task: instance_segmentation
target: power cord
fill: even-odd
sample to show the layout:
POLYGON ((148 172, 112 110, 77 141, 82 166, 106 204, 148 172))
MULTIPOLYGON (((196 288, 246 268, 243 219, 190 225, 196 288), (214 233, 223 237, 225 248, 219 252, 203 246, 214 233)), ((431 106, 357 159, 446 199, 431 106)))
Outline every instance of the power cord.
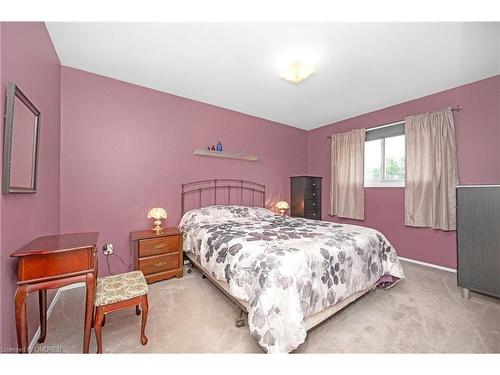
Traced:
MULTIPOLYGON (((127 271, 130 271, 131 267, 131 264, 124 261, 122 257, 118 254, 113 251, 111 254, 105 254, 108 272, 111 275, 115 275, 111 270, 111 268, 109 258, 110 256, 114 255, 119 258, 122 263, 126 266, 127 266, 127 271)), ((105 244, 103 248, 104 248, 105 251, 108 245, 109 244, 105 244)))

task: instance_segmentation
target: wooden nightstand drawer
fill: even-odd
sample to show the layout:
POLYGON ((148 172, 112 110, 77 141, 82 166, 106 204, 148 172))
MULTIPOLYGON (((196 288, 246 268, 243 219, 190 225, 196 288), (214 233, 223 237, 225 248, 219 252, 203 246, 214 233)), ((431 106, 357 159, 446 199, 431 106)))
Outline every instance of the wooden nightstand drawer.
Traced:
POLYGON ((179 236, 167 236, 165 237, 139 240, 139 257, 144 257, 162 254, 176 252, 180 252, 180 240, 179 236))
POLYGON ((134 269, 142 271, 146 278, 147 284, 168 279, 174 277, 181 278, 183 274, 183 263, 182 236, 180 231, 176 228, 164 228, 162 233, 157 234, 151 230, 130 232, 131 244, 134 255, 134 269))
POLYGON ((140 270, 145 274, 151 274, 164 271, 167 271, 179 268, 179 259, 180 253, 171 253, 169 254, 161 255, 144 258, 139 258, 138 262, 140 270))

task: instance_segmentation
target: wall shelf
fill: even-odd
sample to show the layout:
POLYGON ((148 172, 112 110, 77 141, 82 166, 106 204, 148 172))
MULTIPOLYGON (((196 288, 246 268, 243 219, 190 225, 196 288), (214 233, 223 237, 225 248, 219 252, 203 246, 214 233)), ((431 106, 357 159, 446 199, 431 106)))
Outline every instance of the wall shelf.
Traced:
POLYGON ((194 155, 212 157, 214 157, 236 159, 251 161, 259 161, 259 156, 243 153, 232 153, 217 151, 208 150, 200 149, 196 149, 192 151, 194 155))

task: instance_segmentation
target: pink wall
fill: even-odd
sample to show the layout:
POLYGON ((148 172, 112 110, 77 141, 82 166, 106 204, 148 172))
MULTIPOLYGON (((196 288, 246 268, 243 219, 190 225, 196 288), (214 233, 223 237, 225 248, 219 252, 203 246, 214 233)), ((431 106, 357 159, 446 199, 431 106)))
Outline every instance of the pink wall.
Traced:
MULTIPOLYGON (((182 183, 203 179, 220 178, 244 179, 266 184, 269 205, 289 195, 289 175, 306 173, 306 132, 301 130, 235 112, 70 68, 63 67, 61 85, 62 156, 61 165, 62 187, 62 232, 100 231, 100 246, 107 240, 115 244, 115 250, 127 263, 132 264, 128 232, 150 228, 151 223, 145 216, 150 207, 161 206, 168 210, 167 226, 176 226, 180 219, 180 195, 182 183), (226 151, 243 151, 261 156, 263 160, 256 162, 193 156, 192 150, 216 143, 220 139, 226 151)), ((127 268, 114 256, 111 265, 113 273, 127 268)), ((101 253, 100 274, 107 273, 105 261, 101 253)))
POLYGON ((381 230, 393 244, 401 256, 452 268, 456 268, 456 251, 455 232, 445 232, 437 230, 407 227, 404 224, 404 188, 365 188, 365 221, 334 219, 328 215, 328 209, 330 174, 330 147, 327 135, 362 127, 372 127, 401 120, 408 115, 436 110, 452 105, 464 105, 464 110, 454 114, 458 154, 459 180, 461 184, 500 184, 500 76, 493 77, 363 115, 322 127, 308 132, 308 174, 324 176, 323 203, 323 219, 369 226, 381 230))
MULTIPOLYGON (((0 312, 1 346, 10 347, 16 345, 12 300, 15 289, 15 262, 7 255, 36 236, 53 233, 96 230, 101 232, 100 245, 107 241, 113 242, 117 253, 130 265, 131 259, 128 238, 128 231, 147 228, 152 224, 144 216, 152 206, 163 206, 169 211, 168 226, 176 226, 180 217, 180 183, 206 178, 240 178, 267 184, 268 205, 289 196, 289 175, 309 173, 324 176, 323 212, 325 220, 333 220, 327 215, 329 176, 329 144, 325 135, 363 126, 369 127, 400 120, 406 115, 435 110, 451 105, 462 104, 466 108, 456 115, 460 183, 500 183, 500 109, 499 76, 391 107, 307 132, 250 116, 73 69, 61 66, 43 23, 0 23, 0 85, 4 93, 8 80, 14 80, 42 112, 38 193, 34 195, 10 195, 0 197, 1 259, 0 272, 1 304, 0 312), (259 162, 193 157, 191 150, 222 140, 227 151, 244 151, 264 157, 259 162)), ((400 188, 366 188, 366 219, 361 224, 378 228, 386 234, 402 256, 451 267, 456 266, 454 233, 404 227, 404 190, 400 188)), ((35 299, 30 298, 30 332, 37 327, 35 299)), ((112 270, 117 273, 128 267, 112 257, 112 270)), ((100 274, 107 274, 106 266, 101 254, 100 274)), ((4 100, 0 100, 0 114, 4 109, 4 100)))
MULTIPOLYGON (((306 132, 276 124, 269 126, 267 121, 77 70, 63 67, 62 72, 62 172, 62 231, 101 230, 101 242, 112 241, 120 255, 129 263, 131 258, 128 242, 128 231, 149 227, 150 223, 143 217, 148 208, 157 205, 166 207, 170 213, 166 225, 175 226, 180 218, 179 196, 181 183, 199 179, 216 177, 241 178, 258 181, 267 185, 270 205, 280 197, 289 197, 289 175, 305 173, 324 176, 323 203, 324 220, 334 220, 328 216, 329 144, 325 135, 363 126, 370 127, 401 120, 407 115, 440 109, 449 105, 463 104, 465 110, 455 115, 460 183, 500 183, 499 76, 487 79, 306 132), (257 163, 196 157, 191 154, 191 150, 221 139, 227 150, 242 150, 264 156, 264 160, 257 163)), ((456 267, 455 233, 404 227, 404 188, 366 188, 366 218, 364 222, 351 221, 383 230, 402 256, 449 267, 456 267)), ((112 266, 116 272, 126 267, 114 258, 112 266)))
MULTIPOLYGON (((12 81, 16 83, 41 112, 40 139, 38 174, 38 194, 21 194, 2 195, 0 199, 1 221, 1 262, 0 267, 1 277, 0 281, 1 291, 1 347, 12 347, 17 345, 15 332, 13 299, 16 280, 16 261, 10 258, 9 254, 35 237, 47 234, 59 233, 60 227, 60 63, 44 23, 20 23, 1 22, 0 27, 0 61, 1 113, 4 114, 4 104, 7 82, 12 81)), ((29 321, 30 337, 38 326, 37 294, 29 297, 29 321)))

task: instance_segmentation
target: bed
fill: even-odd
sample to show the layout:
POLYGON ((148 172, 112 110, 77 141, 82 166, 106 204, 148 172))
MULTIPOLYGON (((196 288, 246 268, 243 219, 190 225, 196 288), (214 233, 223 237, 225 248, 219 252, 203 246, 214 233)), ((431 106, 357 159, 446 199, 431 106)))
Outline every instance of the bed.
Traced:
POLYGON ((276 215, 265 207, 265 186, 248 181, 227 179, 200 181, 183 185, 181 206, 183 215, 179 227, 183 234, 183 249, 192 264, 239 307, 242 313, 248 314, 248 324, 251 334, 267 353, 279 353, 292 351, 305 341, 307 331, 349 304, 381 284, 390 285, 405 277, 395 250, 383 234, 372 228, 276 215))

